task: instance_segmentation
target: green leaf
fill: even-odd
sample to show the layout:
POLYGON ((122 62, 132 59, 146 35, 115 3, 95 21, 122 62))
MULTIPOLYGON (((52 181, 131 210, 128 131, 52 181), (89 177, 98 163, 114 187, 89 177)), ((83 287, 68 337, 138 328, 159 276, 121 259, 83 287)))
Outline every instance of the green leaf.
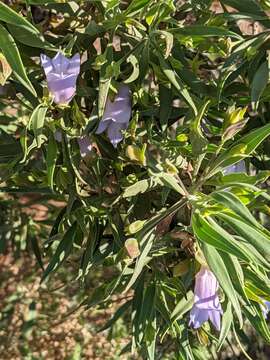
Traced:
POLYGON ((190 127, 190 139, 192 146, 192 152, 195 156, 200 155, 205 152, 207 148, 208 140, 203 136, 201 128, 201 122, 209 106, 210 102, 211 101, 207 100, 202 105, 198 111, 198 113, 195 117, 191 122, 190 127))
POLYGON ((251 244, 264 256, 270 259, 270 237, 258 229, 257 229, 238 218, 224 214, 218 214, 218 217, 223 220, 238 234, 251 244))
POLYGON ((46 48, 47 49, 53 50, 54 46, 47 42, 37 28, 33 25, 25 18, 19 14, 3 3, 0 3, 0 20, 7 23, 8 29, 12 36, 17 40, 29 46, 33 47, 37 47, 42 49, 46 48))
POLYGON ((172 322, 176 321, 179 319, 192 308, 194 301, 194 295, 192 291, 190 291, 186 293, 186 296, 181 299, 177 304, 171 314, 171 318, 172 322))
POLYGON ((39 34, 39 32, 28 20, 21 16, 13 10, 2 2, 0 4, 0 20, 9 24, 12 24, 20 27, 25 29, 26 30, 34 33, 39 34))
POLYGON ((43 135, 43 128, 46 115, 48 108, 42 104, 39 104, 35 109, 33 112, 29 121, 29 126, 31 126, 33 130, 37 145, 39 149, 41 145, 42 144, 45 137, 45 135, 43 135))
POLYGON ((194 25, 190 25, 192 26, 188 26, 175 28, 170 29, 169 31, 178 36, 188 36, 193 37, 197 36, 206 37, 212 37, 216 36, 221 37, 221 36, 234 38, 239 40, 243 40, 243 38, 238 34, 223 28, 212 26, 194 25))
POLYGON ((55 167, 57 159, 57 145, 53 135, 51 134, 49 138, 49 143, 48 143, 46 160, 47 168, 47 175, 48 185, 49 185, 51 189, 53 189, 54 183, 54 175, 55 167))
POLYGON ((147 220, 144 225, 143 229, 141 231, 142 234, 145 234, 155 227, 156 225, 168 216, 175 213, 176 212, 183 207, 187 203, 187 199, 186 198, 182 198, 169 208, 165 210, 161 211, 152 217, 147 220))
POLYGON ((150 190, 156 186, 157 186, 157 182, 155 178, 153 177, 152 177, 148 179, 141 180, 130 186, 124 189, 123 196, 124 198, 129 197, 133 197, 141 193, 143 193, 149 190, 150 190))
POLYGON ((145 235, 140 243, 140 246, 141 252, 138 258, 137 259, 133 273, 125 289, 125 293, 126 292, 130 289, 137 279, 138 277, 141 273, 144 267, 151 259, 152 258, 148 256, 151 249, 154 241, 155 239, 155 234, 151 231, 145 235))
POLYGON ((234 237, 225 230, 218 225, 211 217, 207 217, 208 221, 206 221, 198 212, 194 212, 192 216, 192 226, 195 234, 198 239, 204 243, 208 244, 218 249, 228 253, 234 255, 239 258, 248 262, 250 261, 249 254, 245 250, 241 249, 240 245, 238 241, 234 239, 234 237))
POLYGON ((12 69, 14 76, 35 96, 37 96, 36 92, 29 79, 21 59, 21 57, 16 44, 13 38, 1 24, 0 26, 0 47, 5 57, 12 69))
POLYGON ((269 66, 268 62, 265 62, 261 64, 261 65, 256 71, 251 84, 251 101, 253 110, 256 111, 258 107, 259 101, 262 94, 267 85, 269 78, 269 66))
POLYGON ((258 2, 259 1, 253 0, 245 0, 244 2, 237 0, 220 0, 222 4, 231 6, 241 12, 255 14, 262 16, 266 16, 258 2))
POLYGON ((233 316, 231 306, 231 304, 228 300, 227 304, 226 309, 223 314, 222 319, 222 324, 219 338, 218 342, 218 346, 217 351, 219 352, 227 337, 231 327, 231 325, 233 321, 233 316))
POLYGON ((3 54, 0 53, 0 85, 3 86, 7 83, 6 82, 11 74, 12 72, 12 70, 10 66, 6 60, 6 59, 3 54))
POLYGON ((28 46, 42 49, 46 49, 50 50, 55 51, 55 47, 45 40, 43 36, 35 31, 32 31, 32 29, 27 29, 24 27, 17 26, 12 24, 8 24, 7 27, 11 35, 18 41, 23 44, 28 46))
POLYGON ((248 208, 244 205, 238 197, 230 192, 224 191, 220 191, 216 192, 213 192, 211 195, 212 199, 213 197, 217 202, 222 204, 230 209, 243 219, 249 224, 251 224, 260 229, 262 228, 262 227, 251 213, 248 208))
POLYGON ((160 65, 161 68, 166 77, 179 93, 180 95, 186 102, 190 107, 196 116, 198 112, 195 104, 187 88, 182 81, 178 75, 170 65, 163 57, 159 52, 157 54, 159 59, 160 65))
POLYGON ((239 295, 239 298, 241 298, 241 303, 244 304, 250 304, 247 295, 245 291, 244 280, 244 276, 242 267, 237 257, 228 254, 224 252, 220 252, 220 254, 229 274, 233 285, 235 290, 236 290, 239 295))
POLYGON ((269 343, 270 343, 270 331, 265 319, 263 315, 261 310, 259 310, 259 305, 251 307, 243 307, 243 311, 246 316, 251 324, 262 337, 269 343))
POLYGON ((147 337, 147 334, 143 332, 145 331, 152 321, 155 310, 155 306, 156 288, 155 283, 150 283, 146 288, 144 295, 140 313, 140 327, 143 333, 144 333, 144 337, 147 337))
POLYGON ((129 17, 133 16, 139 11, 145 8, 151 0, 132 0, 128 7, 125 11, 125 14, 129 16, 129 17))
MULTIPOLYGON (((98 115, 99 119, 101 119, 103 115, 105 108, 106 103, 112 78, 111 75, 107 75, 107 70, 111 65, 113 61, 113 52, 112 43, 110 43, 106 49, 106 50, 103 56, 105 60, 104 64, 101 66, 100 73, 99 85, 98 106, 98 115)), ((110 41, 112 42, 112 37, 111 35, 110 41)))
POLYGON ((127 84, 131 83, 136 80, 139 76, 140 71, 139 67, 139 63, 137 57, 133 54, 132 54, 127 58, 127 62, 128 62, 132 65, 133 69, 131 75, 123 82, 127 84))
POLYGON ((250 154, 259 146, 261 142, 269 136, 270 132, 270 124, 267 124, 262 127, 256 129, 250 132, 241 138, 235 143, 234 143, 232 147, 222 153, 218 157, 210 166, 210 170, 206 177, 207 179, 212 176, 219 171, 225 168, 230 165, 232 165, 247 157, 250 154))
POLYGON ((143 335, 141 327, 140 315, 141 313, 143 300, 144 290, 145 273, 142 273, 138 280, 137 280, 133 298, 132 303, 132 349, 137 344, 141 344, 140 343, 143 338, 143 335))
POLYGON ((252 176, 245 173, 234 173, 225 175, 221 174, 221 173, 217 175, 217 177, 210 179, 205 183, 208 185, 221 186, 228 187, 231 185, 246 184, 255 185, 258 183, 265 182, 268 178, 270 175, 270 171, 268 170, 263 170, 265 171, 261 171, 257 174, 252 176))
POLYGON ((163 185, 168 187, 182 195, 185 196, 186 194, 185 192, 179 184, 174 176, 170 174, 161 172, 163 173, 161 173, 157 174, 157 178, 159 182, 163 185))
POLYGON ((51 272, 56 270, 70 254, 72 250, 74 241, 78 235, 77 228, 78 230, 77 224, 75 221, 73 224, 67 231, 64 235, 50 261, 44 272, 42 276, 41 282, 43 282, 48 276, 51 272))
POLYGON ((239 303, 238 298, 231 280, 230 276, 219 252, 212 246, 202 242, 201 246, 207 262, 210 268, 216 276, 220 286, 221 286, 231 303, 236 313, 241 327, 242 327, 243 323, 241 308, 239 303))
POLYGON ((162 39, 166 40, 165 41, 166 46, 165 51, 164 58, 167 59, 171 54, 173 47, 174 39, 173 34, 170 33, 170 32, 162 30, 158 30, 154 32, 157 34, 160 34, 162 39))
POLYGON ((266 274, 258 273, 258 269, 256 269, 257 271, 256 273, 249 268, 243 268, 244 275, 245 279, 245 286, 252 291, 258 296, 262 299, 270 300, 270 281, 266 274))

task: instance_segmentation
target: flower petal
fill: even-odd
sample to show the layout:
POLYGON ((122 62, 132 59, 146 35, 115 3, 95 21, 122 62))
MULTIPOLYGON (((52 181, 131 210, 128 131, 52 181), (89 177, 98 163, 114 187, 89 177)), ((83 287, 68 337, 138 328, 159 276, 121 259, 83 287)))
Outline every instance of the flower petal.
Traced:
POLYGON ((203 325, 203 323, 207 321, 209 316, 208 311, 209 310, 201 309, 197 308, 196 305, 194 305, 190 313, 190 320, 189 325, 193 327, 195 329, 197 329, 203 325))
POLYGON ((220 319, 221 315, 220 311, 210 310, 209 311, 209 318, 213 325, 215 326, 216 330, 220 331, 220 321, 221 323, 220 319))
POLYGON ((69 75, 64 78, 61 78, 58 74, 52 73, 50 73, 47 77, 48 87, 52 94, 53 94, 55 103, 60 104, 65 104, 69 103, 75 94, 76 90, 76 79, 77 79, 76 75, 69 75))
POLYGON ((115 122, 111 122, 111 123, 107 130, 107 133, 111 143, 114 147, 117 147, 117 145, 123 138, 122 130, 123 130, 127 127, 124 125, 123 127, 123 124, 116 124, 115 122))
POLYGON ((77 53, 70 59, 69 58, 69 63, 67 71, 68 74, 79 75, 80 71, 80 55, 81 54, 77 53))
POLYGON ((69 59, 68 59, 60 52, 59 51, 53 59, 52 58, 52 63, 54 68, 54 72, 60 75, 66 73, 67 69, 69 65, 69 59))
POLYGON ((68 104, 74 96, 76 92, 76 83, 77 79, 80 69, 80 57, 77 53, 72 59, 68 59, 62 54, 59 51, 56 56, 51 60, 45 55, 41 55, 41 62, 45 72, 47 80, 48 88, 52 94, 54 98, 54 102, 58 104, 68 104))
POLYGON ((78 137, 77 141, 80 148, 80 152, 82 157, 84 157, 88 155, 91 152, 92 148, 92 144, 91 144, 89 139, 88 136, 83 136, 79 138, 78 137))
POLYGON ((117 123, 128 124, 131 114, 131 106, 130 91, 128 86, 126 85, 121 85, 116 96, 115 97, 114 101, 111 101, 108 97, 106 104, 104 114, 102 119, 105 120, 112 120, 117 123))
POLYGON ((41 54, 40 56, 41 64, 44 70, 46 76, 53 70, 53 66, 52 62, 50 58, 44 54, 41 54))
POLYGON ((57 142, 62 142, 62 132, 60 130, 56 130, 54 133, 54 137, 57 142))
POLYGON ((264 303, 264 305, 260 305, 264 316, 265 318, 266 319, 270 310, 270 302, 265 300, 264 303))
POLYGON ((242 172, 246 172, 246 168, 244 160, 242 160, 237 163, 229 166, 223 170, 224 175, 229 174, 242 172))
POLYGON ((194 295, 195 294, 194 302, 196 306, 202 309, 211 309, 220 310, 220 305, 219 300, 217 295, 218 283, 216 278, 214 274, 206 268, 202 267, 198 274, 196 276, 194 295))
POLYGON ((96 131, 96 134, 100 134, 104 132, 110 125, 112 121, 110 120, 101 120, 99 123, 98 127, 96 131))

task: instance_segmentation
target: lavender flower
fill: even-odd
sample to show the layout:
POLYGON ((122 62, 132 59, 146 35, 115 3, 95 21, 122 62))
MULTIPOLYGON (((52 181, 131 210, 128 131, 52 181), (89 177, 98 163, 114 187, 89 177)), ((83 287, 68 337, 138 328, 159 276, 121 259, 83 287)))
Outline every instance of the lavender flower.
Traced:
POLYGON ((238 162, 235 164, 229 166, 223 171, 224 175, 232 174, 233 173, 246 172, 246 168, 244 160, 240 160, 242 161, 238 162))
POLYGON ((84 135, 77 139, 78 144, 80 149, 80 152, 82 157, 86 157, 91 151, 92 150, 92 146, 88 137, 84 135))
POLYGON ((99 124, 96 134, 101 134, 106 130, 109 138, 113 146, 117 148, 117 144, 123 139, 122 130, 127 129, 131 114, 131 105, 130 90, 127 85, 121 85, 117 94, 113 102, 108 98, 106 104, 104 114, 99 124))
POLYGON ((265 318, 266 319, 270 310, 270 301, 268 301, 264 300, 264 305, 261 305, 261 307, 263 314, 265 318))
POLYGON ((55 103, 60 104, 68 104, 74 96, 76 91, 76 81, 80 71, 80 56, 78 53, 69 59, 65 57, 62 53, 58 52, 56 56, 52 59, 45 55, 41 53, 40 59, 46 75, 48 86, 48 88, 53 95, 55 103))
POLYGON ((54 137, 57 142, 62 142, 62 132, 60 130, 56 130, 54 133, 54 137))
POLYGON ((209 320, 211 321, 217 330, 220 330, 220 317, 223 313, 222 310, 217 293, 218 285, 217 279, 213 273, 205 267, 202 267, 196 276, 195 283, 195 295, 193 308, 191 309, 190 316, 190 320, 189 325, 196 329, 200 327, 203 323, 209 320))

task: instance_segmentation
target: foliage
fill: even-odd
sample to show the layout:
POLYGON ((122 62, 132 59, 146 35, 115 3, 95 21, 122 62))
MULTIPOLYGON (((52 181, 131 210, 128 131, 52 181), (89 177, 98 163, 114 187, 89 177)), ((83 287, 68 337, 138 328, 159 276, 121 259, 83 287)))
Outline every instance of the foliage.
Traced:
POLYGON ((0 4, 1 91, 0 138, 1 222, 0 231, 2 252, 11 244, 16 248, 31 246, 43 273, 42 283, 53 283, 56 272, 72 264, 72 281, 85 283, 101 269, 106 276, 98 281, 93 292, 85 297, 79 305, 87 310, 93 307, 107 308, 116 295, 125 299, 105 328, 113 328, 118 319, 125 318, 131 336, 130 343, 122 351, 138 352, 145 359, 163 359, 172 352, 174 359, 206 359, 220 352, 232 331, 241 349, 247 322, 269 344, 270 332, 263 314, 264 301, 270 301, 269 259, 270 250, 268 178, 270 174, 269 149, 269 32, 269 1, 241 0, 221 0, 217 14, 210 0, 192 1, 121 0, 72 2, 28 0, 0 4), (222 325, 219 333, 206 322, 198 331, 189 327, 189 314, 194 302, 194 278, 201 265, 209 267, 219 282, 219 296, 223 310, 222 325), (45 53, 52 58, 60 50, 68 57, 80 53, 81 67, 74 98, 67 105, 57 104, 48 89, 39 56, 45 53), (109 100, 114 98, 121 83, 128 84, 132 95, 132 115, 127 128, 122 127, 123 139, 116 147, 111 144, 106 134, 96 134, 109 100), (22 206, 22 194, 33 204, 48 204, 49 210, 44 218, 38 218, 22 206), (258 25, 259 31, 249 35, 241 30, 241 20, 258 25), (82 154, 78 140, 87 135, 92 149, 82 154), (244 160, 247 171, 237 173, 228 169, 244 160))

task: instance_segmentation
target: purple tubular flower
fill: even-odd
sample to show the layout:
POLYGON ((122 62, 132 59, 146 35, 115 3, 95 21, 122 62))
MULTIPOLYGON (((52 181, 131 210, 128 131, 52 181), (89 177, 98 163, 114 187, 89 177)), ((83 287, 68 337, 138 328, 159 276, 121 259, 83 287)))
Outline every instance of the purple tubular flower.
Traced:
POLYGON ((261 307, 263 314, 265 318, 266 320, 268 315, 268 314, 270 310, 270 301, 268 301, 264 300, 264 305, 261 305, 261 307))
POLYGON ((217 293, 218 287, 219 286, 216 278, 214 274, 209 270, 205 267, 202 267, 196 276, 195 283, 195 291, 194 304, 191 310, 190 315, 190 320, 189 325, 193 327, 194 329, 198 329, 206 321, 210 320, 217 330, 220 330, 220 318, 223 312, 221 307, 217 293))
POLYGON ((77 139, 78 144, 80 149, 81 156, 84 157, 85 157, 91 152, 92 148, 92 144, 90 142, 89 138, 86 136, 81 136, 81 137, 77 139))
POLYGON ((244 160, 241 160, 241 161, 235 164, 229 166, 223 171, 224 175, 232 174, 235 173, 246 172, 246 168, 244 160))
POLYGON ((127 129, 131 115, 131 103, 130 90, 127 85, 121 85, 115 98, 113 102, 108 98, 107 98, 104 114, 99 124, 96 134, 100 134, 106 131, 109 138, 113 146, 116 147, 119 142, 123 139, 122 130, 127 129))
POLYGON ((74 96, 76 91, 76 83, 80 70, 80 56, 78 53, 69 59, 65 57, 62 53, 58 52, 56 56, 52 59, 42 53, 40 57, 42 66, 43 66, 47 81, 49 91, 53 94, 54 102, 58 104, 68 104, 74 96))
POLYGON ((54 137, 57 142, 62 142, 62 132, 60 130, 56 130, 54 134, 54 137))

